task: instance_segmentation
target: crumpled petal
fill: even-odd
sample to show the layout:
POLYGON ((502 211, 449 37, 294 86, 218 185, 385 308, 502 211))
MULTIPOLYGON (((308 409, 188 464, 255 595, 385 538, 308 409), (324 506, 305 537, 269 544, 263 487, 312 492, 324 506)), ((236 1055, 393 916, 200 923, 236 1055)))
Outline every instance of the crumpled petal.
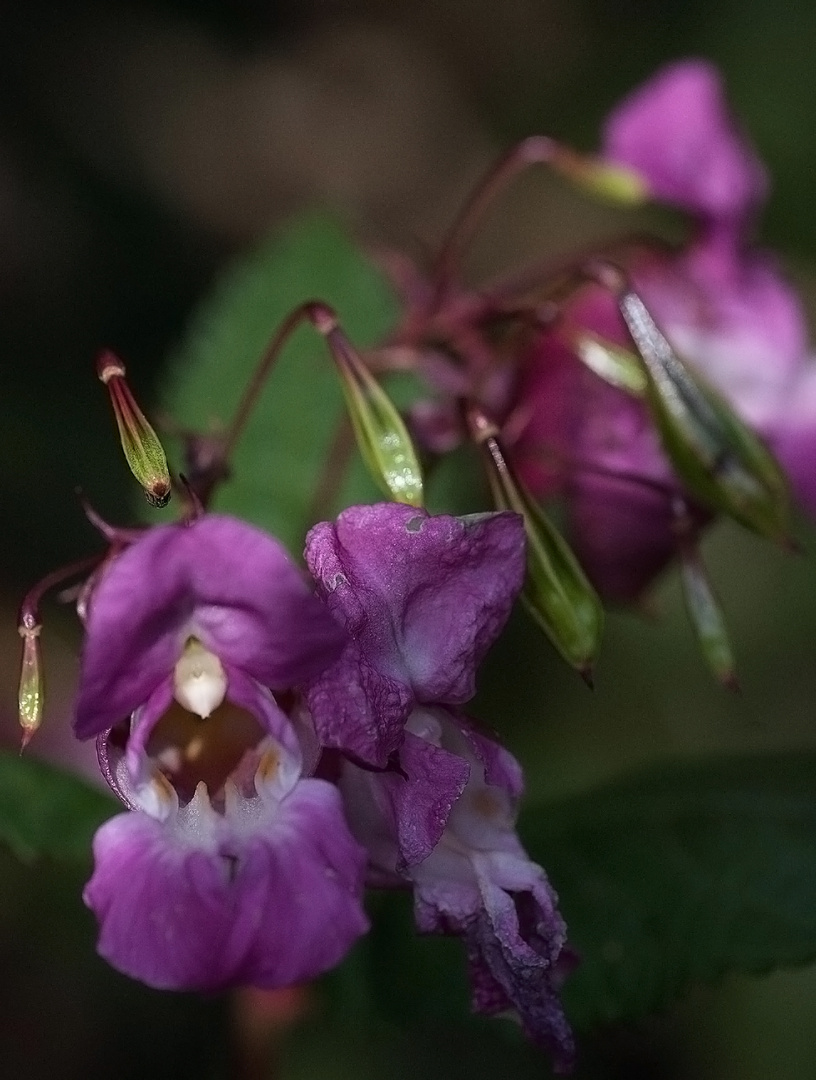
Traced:
POLYGON ((554 1070, 559 1073, 569 1073, 574 1066, 575 1052, 574 1038, 559 998, 559 991, 565 972, 560 962, 565 940, 564 924, 553 905, 551 892, 544 878, 524 893, 512 895, 496 887, 483 887, 484 907, 464 929, 473 993, 473 1009, 492 1016, 513 1009, 518 1015, 526 1035, 552 1055, 554 1070))
POLYGON ((734 120, 726 102, 719 73, 714 66, 702 60, 690 59, 668 65, 628 96, 610 114, 604 128, 602 154, 610 162, 633 169, 645 180, 653 197, 706 218, 740 220, 764 199, 767 189, 766 171, 734 120))
POLYGON ((502 789, 513 802, 517 802, 521 799, 524 789, 523 773, 519 762, 500 743, 479 729, 472 719, 456 715, 455 723, 482 767, 485 782, 488 786, 502 789))
MULTIPOLYGON (((398 838, 399 816, 412 808, 406 796, 400 806, 391 799, 397 777, 346 766, 340 784, 351 828, 368 850, 377 884, 397 886, 401 881, 413 884, 416 928, 421 932, 460 935, 465 942, 471 970, 474 1009, 488 1014, 516 1010, 526 1033, 552 1053, 556 1067, 567 1072, 575 1055, 572 1035, 557 996, 567 966, 566 929, 557 909, 557 900, 542 869, 527 857, 514 830, 515 802, 522 785, 521 770, 511 755, 478 731, 472 721, 447 709, 416 710, 412 715, 401 756, 420 763, 430 780, 435 751, 468 766, 467 782, 451 807, 444 807, 438 819, 446 825, 425 857, 414 862, 399 857, 405 837, 398 838)), ((415 806, 422 851, 439 830, 428 827, 427 804, 415 806)))
POLYGON ((341 788, 350 824, 357 839, 365 845, 377 870, 401 872, 427 858, 437 845, 446 827, 452 808, 466 786, 470 772, 470 765, 459 756, 425 741, 408 731, 400 751, 398 764, 386 771, 374 772, 349 763, 342 770, 341 788))
POLYGON ((347 638, 315 596, 281 545, 261 531, 230 517, 207 515, 192 523, 156 527, 118 556, 94 591, 90 607, 75 722, 76 735, 85 739, 108 729, 139 706, 172 670, 188 636, 195 635, 225 663, 232 663, 265 685, 281 689, 304 681, 338 658, 347 638))
POLYGON ((383 769, 402 743, 404 726, 413 704, 413 694, 406 682, 383 673, 374 666, 361 643, 353 640, 339 660, 308 687, 307 700, 319 739, 324 746, 343 750, 352 757, 383 769))
POLYGON ((507 851, 472 855, 466 872, 464 858, 451 851, 434 856, 414 872, 416 924, 419 932, 453 934, 463 937, 468 955, 474 1010, 491 1015, 515 1010, 528 1037, 552 1054, 556 1070, 568 1073, 574 1062, 574 1040, 559 999, 560 987, 573 955, 566 948, 566 928, 556 906, 556 898, 542 870, 527 858, 517 841, 513 845, 507 837, 507 851))
POLYGON ((99 953, 117 969, 158 989, 214 990, 245 983, 273 989, 313 978, 336 964, 368 926, 361 902, 364 854, 347 830, 336 788, 322 780, 301 780, 281 803, 264 804, 259 798, 245 801, 241 811, 223 818, 198 798, 165 823, 136 811, 119 815, 101 826, 94 841, 95 869, 83 896, 100 921, 99 953))
POLYGON ((382 767, 398 741, 400 727, 414 702, 456 704, 468 700, 475 691, 475 669, 505 623, 524 577, 524 536, 521 518, 507 512, 467 517, 434 516, 397 503, 353 507, 343 512, 335 523, 318 524, 307 536, 306 561, 331 612, 347 627, 356 648, 314 685, 308 699, 319 735, 328 745, 351 749, 360 759, 382 767), (351 692, 355 665, 362 673, 358 681, 359 694, 366 703, 359 723, 334 692, 338 684, 351 692))

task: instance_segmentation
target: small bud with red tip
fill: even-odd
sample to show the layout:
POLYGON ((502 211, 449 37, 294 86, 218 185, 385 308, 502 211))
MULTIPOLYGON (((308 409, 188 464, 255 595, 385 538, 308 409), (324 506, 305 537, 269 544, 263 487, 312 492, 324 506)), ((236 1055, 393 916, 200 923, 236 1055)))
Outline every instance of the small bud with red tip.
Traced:
POLYGON ((97 361, 97 371, 100 381, 107 386, 119 431, 122 447, 129 467, 142 488, 150 505, 161 508, 168 503, 171 492, 171 481, 165 452, 156 433, 137 404, 127 383, 125 365, 113 352, 103 351, 97 361))

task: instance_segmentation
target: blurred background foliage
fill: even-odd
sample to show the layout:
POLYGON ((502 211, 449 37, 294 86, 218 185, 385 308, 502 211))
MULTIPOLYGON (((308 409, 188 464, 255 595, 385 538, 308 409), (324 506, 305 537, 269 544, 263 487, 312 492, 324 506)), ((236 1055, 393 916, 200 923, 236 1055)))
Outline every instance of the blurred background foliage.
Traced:
MULTIPOLYGON (((28 582, 85 552, 94 539, 75 497, 78 485, 108 519, 128 520, 136 504, 92 359, 103 344, 122 352, 141 400, 155 403, 193 307, 228 260, 302 208, 332 210, 369 245, 396 244, 417 255, 433 246, 471 183, 499 148, 530 132, 545 132, 590 150, 606 111, 620 96, 666 60, 698 53, 721 65, 733 104, 769 167, 775 185, 760 237, 781 254, 813 311, 816 294, 816 215, 810 196, 816 161, 816 98, 812 60, 816 7, 803 1, 779 8, 757 0, 686 0, 670 6, 645 0, 448 0, 299 0, 224 0, 95 4, 34 2, 5 10, 0 55, 0 420, 4 453, 0 475, 4 523, 0 586, 4 732, 12 742, 19 644, 14 610, 28 582)), ((264 1001, 245 995, 209 1001, 148 991, 111 972, 93 953, 93 921, 81 904, 82 873, 55 865, 20 865, 3 853, 0 877, 0 1057, 5 1075, 25 1077, 284 1077, 288 1080, 387 1080, 421 1074, 434 1080, 543 1076, 548 1066, 505 1025, 423 1014, 422 988, 408 986, 404 1017, 385 969, 376 1011, 359 991, 354 961, 309 999, 264 1001), (274 1033, 303 1013, 286 1040, 274 1033)), ((744 693, 729 697, 713 685, 698 657, 671 578, 658 594, 659 621, 612 616, 593 695, 518 618, 488 660, 476 711, 497 728, 526 766, 530 802, 573 793, 641 764, 734 750, 813 748, 816 615, 813 535, 803 523, 804 556, 788 557, 730 527, 714 532, 706 546, 732 631, 744 693)), ((702 988, 660 1017, 583 1036, 580 1078, 815 1078, 816 971, 807 968, 702 988)), ((621 220, 540 174, 521 180, 486 223, 467 269, 472 280, 545 251, 569 250, 620 230, 621 220)), ((70 617, 53 607, 44 637, 49 697, 39 752, 82 767, 67 730, 78 636, 70 617)), ((442 964, 457 948, 432 941, 442 964)))

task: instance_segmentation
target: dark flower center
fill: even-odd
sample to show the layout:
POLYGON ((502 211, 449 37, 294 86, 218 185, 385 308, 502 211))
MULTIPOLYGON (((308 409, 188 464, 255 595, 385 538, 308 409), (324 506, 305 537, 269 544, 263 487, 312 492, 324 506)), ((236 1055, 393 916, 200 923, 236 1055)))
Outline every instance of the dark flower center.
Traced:
POLYGON ((199 782, 204 782, 214 803, 222 801, 224 785, 230 777, 241 792, 249 795, 258 758, 253 752, 265 734, 258 720, 248 711, 225 700, 204 720, 174 701, 152 730, 145 750, 172 784, 183 803, 191 799, 199 782))

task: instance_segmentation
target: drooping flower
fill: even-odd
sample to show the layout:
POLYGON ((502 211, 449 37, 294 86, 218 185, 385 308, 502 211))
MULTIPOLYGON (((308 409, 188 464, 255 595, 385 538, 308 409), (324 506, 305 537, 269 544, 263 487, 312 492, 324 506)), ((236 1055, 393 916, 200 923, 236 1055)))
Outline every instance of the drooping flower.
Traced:
POLYGON ((524 542, 521 518, 505 512, 464 518, 432 517, 407 506, 351 507, 335 523, 317 526, 307 538, 306 559, 330 608, 343 620, 352 640, 339 661, 316 680, 307 696, 321 741, 345 753, 339 781, 352 831, 368 850, 371 885, 413 887, 419 931, 462 936, 469 958, 474 1008, 488 1014, 516 1011, 527 1034, 551 1052, 558 1066, 568 1070, 573 1056, 572 1037, 557 996, 566 958, 564 925, 545 875, 525 854, 513 829, 515 806, 522 790, 519 765, 494 742, 479 735, 457 708, 474 694, 476 667, 504 624, 524 577, 524 542))
POLYGON ((338 658, 347 638, 276 541, 248 525, 227 517, 205 516, 193 522, 153 528, 113 560, 91 593, 75 727, 80 738, 97 736, 101 762, 108 781, 130 810, 105 823, 94 842, 95 869, 84 896, 100 922, 99 951, 117 968, 157 988, 208 989, 243 983, 275 988, 311 978, 337 963, 368 924, 361 905, 364 854, 347 829, 337 788, 308 774, 312 764, 296 729, 301 713, 289 718, 273 695, 300 686, 338 658))
POLYGON ((569 1072, 574 1062, 574 1041, 558 997, 562 981, 573 965, 573 955, 566 946, 566 928, 557 908, 557 898, 543 870, 528 858, 515 832, 514 821, 523 786, 520 768, 514 758, 458 712, 442 708, 415 709, 408 722, 408 730, 429 747, 439 747, 469 766, 468 782, 452 808, 438 842, 428 857, 411 866, 401 858, 392 808, 383 788, 388 776, 346 764, 340 782, 352 828, 369 850, 371 881, 380 885, 410 884, 413 888, 415 920, 420 933, 456 934, 463 939, 468 961, 474 1010, 489 1015, 516 1013, 526 1036, 551 1054, 556 1071, 569 1072))
MULTIPOLYGON (((655 197, 691 213, 694 232, 682 251, 639 247, 627 266, 635 288, 681 358, 717 390, 772 447, 805 505, 816 512, 816 491, 809 462, 809 450, 816 447, 816 412, 813 408, 816 369, 807 356, 806 327, 800 303, 770 256, 749 246, 748 226, 767 189, 764 169, 730 117, 717 70, 700 60, 672 64, 625 100, 606 121, 602 157, 636 171, 655 197)), ((575 549, 597 587, 609 598, 627 601, 641 593, 677 551, 677 504, 696 529, 713 516, 691 498, 671 468, 644 402, 589 371, 576 355, 576 342, 583 334, 627 350, 633 347, 612 298, 590 285, 572 299, 558 328, 539 335, 524 360, 517 398, 529 420, 516 449, 519 467, 528 483, 542 496, 558 492, 565 497, 575 549)))

